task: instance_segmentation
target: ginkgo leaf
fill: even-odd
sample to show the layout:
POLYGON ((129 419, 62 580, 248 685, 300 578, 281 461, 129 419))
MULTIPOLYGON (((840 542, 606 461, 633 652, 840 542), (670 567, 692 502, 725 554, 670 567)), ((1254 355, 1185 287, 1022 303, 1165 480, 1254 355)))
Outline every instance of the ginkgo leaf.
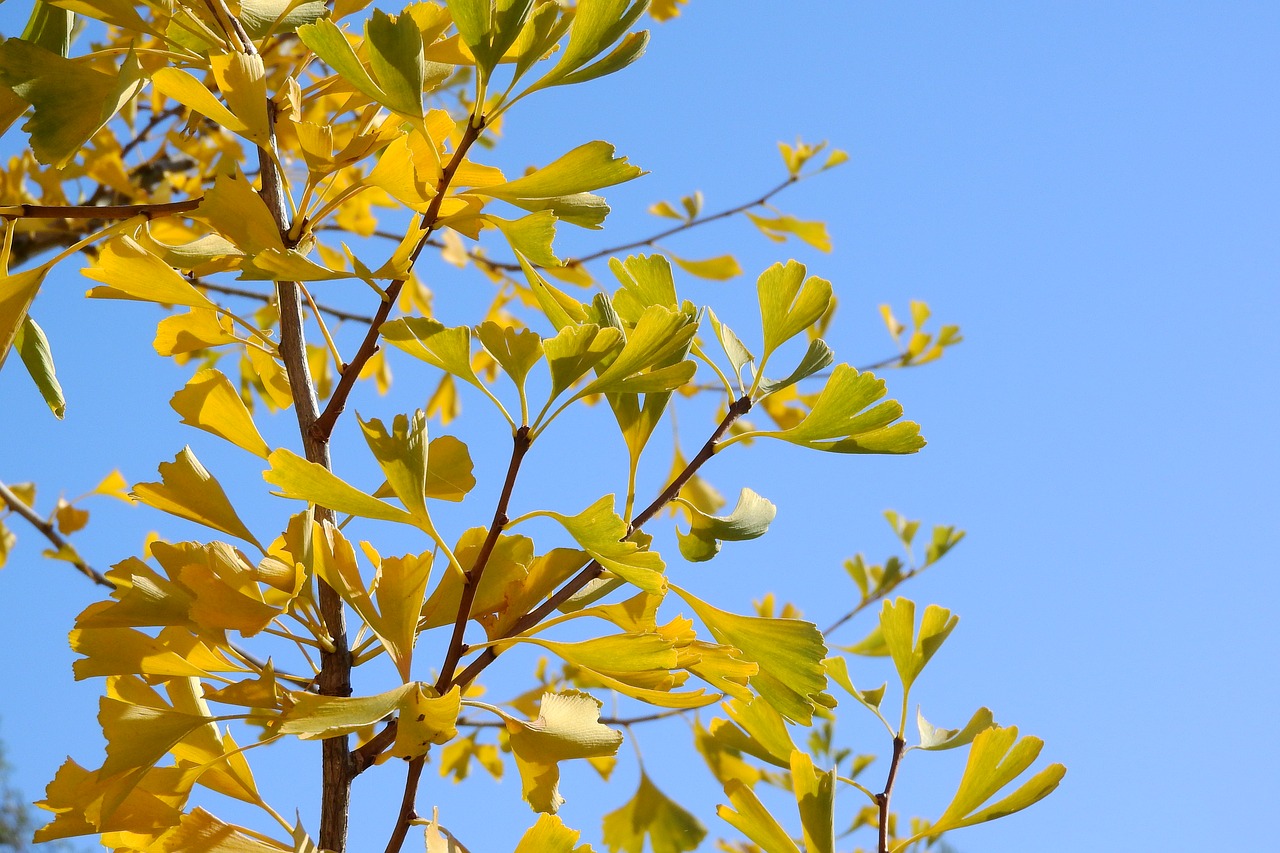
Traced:
POLYGON ((460 34, 473 55, 483 77, 487 78, 494 67, 519 36, 533 6, 532 0, 501 0, 497 4, 484 0, 449 0, 448 7, 460 34))
MULTIPOLYGON (((26 369, 46 403, 56 418, 62 419, 66 409, 66 401, 56 374, 48 341, 43 331, 29 315, 24 318, 13 343, 26 369)), ((4 360, 0 354, 0 364, 4 360)))
POLYGON ((286 448, 274 450, 268 457, 270 468, 262 474, 265 480, 281 489, 277 494, 283 497, 301 500, 340 512, 367 518, 391 521, 420 526, 421 520, 404 510, 376 498, 350 485, 322 466, 301 458, 286 448))
POLYGON ((772 706, 789 719, 805 725, 810 725, 816 700, 826 688, 826 674, 821 662, 827 652, 822 636, 814 624, 800 620, 742 616, 718 609, 676 586, 670 587, 686 601, 719 642, 741 650, 743 659, 757 662, 761 671, 751 679, 751 684, 772 706))
POLYGON ((246 255, 252 256, 268 250, 276 250, 283 253, 286 249, 273 215, 262 198, 241 174, 220 172, 215 179, 214 186, 206 192, 200 204, 191 214, 191 218, 204 222, 246 255))
POLYGON ((553 246, 556 218, 555 214, 549 210, 543 210, 515 220, 507 220, 496 216, 485 214, 480 218, 499 229, 515 252, 541 267, 559 267, 565 263, 554 254, 553 246))
POLYGON ((784 430, 754 431, 745 435, 772 437, 818 450, 842 453, 877 453, 898 454, 915 452, 925 445, 917 425, 909 421, 894 423, 902 416, 902 407, 896 400, 878 402, 885 394, 885 383, 870 373, 860 373, 845 363, 836 366, 823 389, 805 417, 796 425, 784 430))
POLYGON ((535 825, 524 833, 513 853, 592 853, 592 848, 588 843, 575 847, 581 833, 565 826, 560 818, 553 814, 542 814, 535 825))
POLYGON ((104 244, 90 266, 82 270, 83 276, 103 283, 107 286, 91 288, 85 295, 96 298, 129 299, 198 308, 217 309, 216 305, 161 259, 148 251, 127 235, 121 235, 104 244))
POLYGON ((847 661, 843 658, 833 657, 823 661, 829 676, 848 692, 858 701, 874 713, 879 714, 879 707, 883 700, 884 694, 887 687, 887 682, 878 688, 863 691, 855 687, 849 674, 847 661))
POLYGON ((93 489, 91 493, 112 497, 132 505, 133 501, 129 495, 127 482, 118 469, 112 471, 93 489))
POLYGON ((745 214, 767 238, 780 242, 785 241, 787 235, 791 235, 824 252, 830 252, 833 247, 824 223, 815 221, 803 221, 791 216, 766 217, 746 212, 745 214))
POLYGON ((915 630, 915 606, 913 601, 900 597, 893 601, 884 601, 880 616, 880 624, 887 647, 897 670, 905 691, 909 692, 915 679, 958 623, 959 618, 946 609, 935 605, 929 605, 924 612, 918 634, 915 630))
MULTIPOLYGON (((408 118, 422 120, 421 86, 416 93, 409 93, 402 80, 388 79, 394 91, 389 91, 368 72, 348 41, 346 35, 329 19, 323 18, 313 23, 298 27, 296 31, 299 39, 356 90, 373 100, 408 118)), ((373 27, 366 23, 366 45, 392 59, 405 48, 397 46, 396 28, 373 27)), ((419 52, 414 61, 423 63, 421 37, 419 32, 417 47, 419 52)), ((406 15, 402 17, 412 23, 411 17, 406 15)))
POLYGON ((666 588, 665 563, 657 552, 642 550, 638 543, 627 540, 628 525, 614 510, 614 495, 605 495, 575 517, 548 511, 542 513, 560 522, 579 545, 605 568, 624 580, 648 592, 661 592, 666 588))
POLYGON ((784 769, 789 767, 790 756, 796 748, 787 730, 786 722, 780 713, 762 697, 755 697, 748 700, 735 699, 722 705, 733 723, 721 719, 713 720, 710 725, 710 734, 722 745, 745 753, 784 769))
POLYGON ((504 765, 494 744, 477 742, 476 733, 467 737, 457 738, 444 746, 439 755, 440 773, 441 777, 452 776, 454 782, 462 782, 468 777, 473 760, 487 771, 496 780, 500 780, 504 772, 504 765))
POLYGON ((554 399, 600 363, 614 355, 625 339, 621 330, 610 327, 602 328, 594 324, 564 325, 555 337, 546 340, 543 344, 551 374, 552 386, 549 399, 554 399))
POLYGON ((157 762, 181 740, 197 729, 210 723, 209 717, 183 713, 167 708, 156 708, 139 705, 104 696, 100 700, 99 720, 106 740, 107 757, 100 771, 105 775, 151 766, 157 762))
POLYGON ((365 46, 369 56, 370 66, 384 95, 382 102, 390 109, 410 117, 423 117, 422 96, 426 74, 422 34, 412 16, 402 13, 394 18, 375 8, 365 25, 365 46))
POLYGON ((1044 743, 1031 735, 1018 739, 1017 727, 1002 728, 996 725, 974 736, 965 770, 955 796, 942 815, 917 837, 930 836, 1006 816, 1034 804, 1055 790, 1067 770, 1062 764, 1052 764, 1030 778, 1010 794, 985 808, 980 808, 994 795, 1024 772, 1037 758, 1044 743))
POLYGON ((6 274, 0 269, 0 365, 3 365, 9 351, 18 336, 22 332, 28 311, 51 267, 46 265, 11 275, 6 274))
POLYGON ((529 91, 591 79, 617 70, 639 57, 647 41, 648 31, 626 34, 627 30, 643 12, 647 5, 647 0, 589 0, 579 6, 574 17, 568 43, 555 66, 545 75, 529 87, 529 91), (586 65, 620 39, 624 40, 622 44, 598 63, 599 69, 586 65))
POLYGON ((723 805, 717 806, 717 814, 757 844, 766 853, 802 853, 801 849, 765 807, 751 789, 740 780, 732 779, 723 786, 733 808, 723 805))
POLYGON ((134 496, 145 504, 253 543, 261 550, 261 546, 236 513, 220 484, 199 461, 189 447, 184 447, 173 462, 160 464, 161 483, 137 483, 133 490, 134 496))
POLYGON ((295 853, 297 846, 263 838, 257 832, 248 835, 249 831, 223 821, 198 806, 189 813, 183 814, 180 822, 174 830, 164 835, 164 843, 170 850, 181 850, 187 853, 295 853))
POLYGON ((814 275, 806 278, 806 267, 799 262, 790 261, 785 265, 778 263, 765 270, 758 278, 757 286, 764 336, 764 359, 768 359, 774 350, 813 324, 828 310, 832 297, 831 283, 814 275))
POLYGON ((433 687, 418 682, 402 697, 398 712, 398 723, 395 742, 390 754, 407 759, 427 755, 430 746, 447 743, 457 735, 456 723, 461 707, 461 690, 456 684, 446 695, 440 696, 433 687))
POLYGON ((59 169, 65 167, 79 152, 84 144, 136 95, 146 81, 145 73, 131 48, 127 54, 117 75, 97 71, 86 62, 70 60, 24 39, 12 38, 0 44, 0 81, 33 107, 33 116, 22 126, 30 135, 32 150, 39 161, 59 169))
POLYGON ((624 388, 623 381, 640 372, 662 366, 667 359, 686 350, 696 333, 698 321, 681 311, 674 311, 655 305, 647 308, 627 337, 626 343, 616 357, 599 375, 576 394, 575 399, 595 393, 610 393, 624 388))
POLYGON ((537 272, 523 256, 517 255, 518 260, 533 293, 541 309, 556 330, 560 331, 568 327, 584 323, 587 319, 584 305, 550 284, 537 272))
POLYGON ((742 270, 734 255, 722 255, 700 260, 683 259, 673 254, 669 254, 670 259, 682 269, 691 274, 702 278, 717 281, 724 281, 742 275, 742 270))
POLYGON ((751 490, 743 488, 735 508, 727 517, 708 515, 690 504, 685 504, 692 517, 691 529, 687 534, 677 530, 677 536, 681 553, 687 559, 694 562, 709 560, 719 552, 722 541, 742 541, 757 538, 765 533, 776 514, 776 508, 774 504, 751 490))
POLYGON ((994 721, 992 712, 986 706, 976 710, 967 724, 962 729, 946 729, 935 727, 926 720, 918 707, 917 712, 917 724, 920 737, 920 742, 917 748, 925 750, 946 750, 969 744, 979 733, 997 725, 994 721))
POLYGON ((171 407, 182 416, 182 423, 202 429, 226 440, 259 457, 266 458, 270 449, 256 427, 250 413, 228 378, 216 369, 209 368, 196 373, 183 389, 174 394, 170 401, 171 407))
POLYGON ((213 542, 204 545, 189 542, 173 544, 158 541, 151 543, 151 553, 173 580, 190 592, 189 617, 195 623, 208 628, 237 631, 246 636, 252 636, 261 631, 281 614, 282 607, 267 603, 258 582, 259 572, 238 551, 225 543, 213 542))
POLYGON ((722 323, 709 307, 707 313, 713 329, 722 348, 734 368, 734 376, 741 384, 743 368, 754 362, 755 357, 728 326, 722 323))
POLYGON ((341 736, 377 722, 394 713, 404 697, 417 689, 415 682, 409 682, 391 690, 371 696, 350 697, 324 696, 304 691, 292 691, 288 693, 289 703, 281 717, 280 733, 297 735, 303 739, 320 739, 341 736))
POLYGON ((793 372, 785 378, 781 380, 762 379, 758 386, 758 393, 762 396, 774 393, 795 384, 832 364, 834 360, 834 352, 821 338, 811 340, 805 354, 793 372))
POLYGON ((189 312, 166 315, 157 325, 157 331, 153 346, 157 353, 164 356, 170 356, 187 353, 215 346, 240 342, 234 333, 234 322, 231 317, 215 309, 205 308, 192 308, 189 312))
POLYGON ((411 355, 432 365, 477 387, 483 386, 472 366, 471 339, 472 330, 469 326, 447 327, 433 319, 422 317, 404 317, 383 324, 381 334, 384 340, 411 355))
POLYGON ((791 781, 801 821, 804 850, 808 853, 834 853, 835 843, 834 820, 834 799, 836 776, 836 769, 824 773, 816 770, 810 755, 795 749, 790 756, 791 781))
POLYGON ((76 628, 70 634, 70 645, 72 650, 87 657, 72 664, 76 680, 100 676, 131 674, 164 677, 174 676, 187 677, 206 677, 210 674, 165 646, 164 642, 131 628, 112 627, 108 628, 76 628))
POLYGON ((522 388, 529 371, 544 355, 543 339, 530 329, 520 330, 507 326, 502 326, 492 321, 486 321, 476 328, 477 336, 484 347, 494 358, 517 386, 522 388))
POLYGON ((473 471, 474 466, 467 445, 453 436, 445 435, 432 440, 428 444, 425 496, 432 499, 459 502, 475 487, 476 481, 473 471))
POLYGON ((213 75, 230 111, 243 126, 242 136, 256 144, 265 146, 270 143, 271 129, 267 111, 267 96, 265 67, 261 55, 235 52, 212 56, 209 61, 213 75))
POLYGON ((531 212, 548 210, 559 219, 590 228, 599 227, 609 209, 602 199, 593 195, 589 191, 624 182, 644 174, 643 170, 628 163, 625 157, 615 158, 613 145, 602 141, 592 141, 576 148, 549 164, 521 178, 501 184, 476 188, 470 192, 504 201, 531 212))
POLYGON ((366 441, 378 462, 394 494, 413 516, 424 519, 428 517, 425 501, 427 473, 427 439, 426 416, 421 410, 416 410, 412 416, 395 415, 390 432, 378 418, 367 421, 357 418, 366 441))
POLYGON ((631 799, 618 809, 605 815, 603 820, 602 839, 611 851, 627 853, 643 853, 647 836, 653 853, 685 853, 697 849, 708 832, 692 814, 661 792, 642 769, 638 789, 631 799))
POLYGON ((633 324, 639 322, 644 309, 656 304, 672 310, 680 308, 676 293, 670 264, 664 255, 635 255, 622 260, 611 258, 609 267, 622 286, 613 296, 612 305, 626 322, 633 324))
POLYGON ((523 794, 535 811, 554 814, 565 801, 558 792, 559 772, 558 762, 571 759, 614 755, 622 741, 622 734, 599 722, 600 702, 589 695, 575 690, 558 693, 544 693, 541 700, 539 718, 528 722, 507 718, 506 723, 510 745, 522 778, 523 794))
POLYGON ((298 26, 316 21, 329 13, 327 5, 321 0, 311 0, 304 2, 297 0, 241 0, 238 18, 252 38, 262 38, 269 33, 277 35, 294 32, 298 26))

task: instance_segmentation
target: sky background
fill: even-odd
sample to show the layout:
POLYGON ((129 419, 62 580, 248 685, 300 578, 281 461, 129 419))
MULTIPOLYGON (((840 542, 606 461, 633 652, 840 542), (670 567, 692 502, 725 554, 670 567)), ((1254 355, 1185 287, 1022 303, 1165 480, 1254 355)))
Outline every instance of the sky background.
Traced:
MULTIPOLYGON (((678 276, 679 292, 727 318, 750 316, 757 273, 792 256, 834 283, 840 304, 830 339, 839 360, 863 365, 893 353, 876 306, 926 299, 939 322, 960 324, 966 341, 933 366, 886 373, 890 389, 930 442, 910 458, 830 457, 759 444, 717 457, 703 471, 727 496, 748 485, 778 503, 778 518, 764 539, 728 546, 714 562, 690 567, 670 551, 672 578, 739 612, 770 590, 825 627, 857 600, 840 562, 858 551, 877 563, 898 548, 881 510, 968 530, 966 541, 903 594, 951 608, 962 621, 912 693, 932 722, 958 727, 978 705, 1047 742, 1042 759, 1069 766, 1060 790, 1027 812, 950 837, 957 851, 1162 850, 1265 849, 1274 842, 1266 820, 1280 786, 1280 750, 1268 732, 1278 709, 1276 527, 1277 325, 1280 321, 1280 111, 1280 7, 1273 3, 777 3, 694 0, 677 20, 657 26, 646 58, 615 77, 529 100, 513 112, 493 161, 510 170, 547 161, 588 139, 606 139, 651 175, 605 193, 614 209, 604 232, 563 232, 556 248, 568 257, 651 234, 666 224, 643 213, 648 204, 702 189, 710 212, 751 200, 785 177, 776 142, 827 139, 852 160, 775 198, 781 211, 827 222, 835 251, 769 243, 742 218, 700 229, 663 244, 684 257, 736 253, 747 274, 724 284, 678 276)), ((133 481, 147 480, 186 443, 247 503, 275 515, 250 524, 265 534, 278 530, 281 504, 262 500, 254 462, 179 424, 166 402, 187 375, 149 349, 158 310, 131 303, 86 303, 71 261, 48 281, 32 312, 50 338, 70 407, 56 424, 14 359, 0 375, 0 480, 41 484, 41 506, 88 491, 114 466, 133 481)), ((0 619, 9 652, 0 656, 0 735, 17 784, 34 800, 66 754, 97 767, 102 749, 94 718, 100 682, 72 683, 66 637, 75 615, 100 593, 67 567, 36 558, 44 543, 14 518, 20 545, 0 577, 0 619)), ((623 490, 621 449, 606 411, 576 415, 530 463, 512 508, 578 510, 601 492, 623 490)), ((504 783, 450 791, 429 772, 418 806, 441 805, 443 819, 473 851, 506 850, 531 822, 512 766, 504 783)), ((737 837, 712 811, 725 798, 691 750, 683 722, 635 732, 656 785, 691 804, 713 834, 737 837)), ((158 513, 98 500, 90 529, 76 540, 85 558, 102 568, 137 551, 147 530, 200 535, 158 513)), ((480 484, 453 529, 487 522, 505 463, 499 423, 471 400, 462 420, 446 428, 471 443, 480 484)), ((631 797, 637 770, 626 746, 614 782, 601 788, 582 767, 565 773, 565 822, 597 841, 599 815, 631 797)), ((958 778, 962 756, 910 754, 894 801, 904 813, 937 817, 958 778)), ((477 274, 433 264, 422 269, 446 324, 469 322, 490 291, 477 274)), ((353 407, 384 419, 422 404, 433 385, 429 370, 399 358, 391 398, 360 390, 353 407)), ((358 783, 357 813, 381 843, 403 776, 391 769, 358 783)), ((849 708, 841 740, 861 752, 888 753, 884 736, 849 708)), ((680 436, 691 453, 713 428, 710 411, 680 410, 680 436)), ((366 464, 353 419, 344 419, 334 450, 353 472, 366 464)), ((305 776, 296 764, 268 762, 263 789, 305 776)), ((12 0, 0 9, 2 32, 18 33, 29 5, 12 0)), ((854 681, 870 688, 889 677, 881 662, 855 663, 854 681)), ((656 452, 639 494, 655 495, 669 459, 656 452)), ((272 443, 293 441, 291 414, 263 429, 272 443)), ((841 827, 861 803, 845 788, 836 803, 841 827)), ((867 619, 828 638, 852 644, 873 626, 867 619)), ((324 297, 372 310, 339 284, 324 297)), ((879 788, 883 759, 865 779, 879 788)))

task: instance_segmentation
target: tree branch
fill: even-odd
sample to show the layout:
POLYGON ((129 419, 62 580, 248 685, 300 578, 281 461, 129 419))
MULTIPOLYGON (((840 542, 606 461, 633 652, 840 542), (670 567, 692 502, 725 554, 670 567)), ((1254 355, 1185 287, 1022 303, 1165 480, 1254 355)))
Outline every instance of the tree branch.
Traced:
POLYGON ((412 821, 417 818, 415 803, 417 789, 425 760, 425 755, 411 759, 408 763, 407 775, 400 810, 395 822, 391 836, 385 848, 385 853, 397 853, 401 849, 412 821))
POLYGON ((68 560, 75 568, 95 583, 115 590, 115 585, 102 574, 85 563, 66 539, 58 533, 53 524, 40 517, 34 510, 25 503, 2 482, 0 482, 0 499, 15 513, 23 518, 33 526, 61 552, 65 552, 69 555, 75 555, 73 559, 68 560))
POLYGON ((175 202, 116 205, 75 205, 57 206, 26 204, 14 205, 0 205, 0 217, 9 218, 48 219, 127 219, 139 215, 154 218, 192 211, 202 203, 203 197, 175 202))
MULTIPOLYGON (((337 419, 345 408, 346 401, 364 365, 378 349, 379 333, 407 279, 407 277, 390 283, 357 353, 343 369, 339 380, 323 411, 311 428, 312 435, 319 441, 327 442, 337 419)), ((444 198, 456 172, 464 160, 469 149, 483 131, 485 124, 482 116, 469 123, 450 160, 443 170, 437 182, 436 194, 421 219, 424 234, 408 258, 410 271, 434 230, 444 198)))
POLYGON ((874 796, 879 810, 879 828, 878 853, 889 853, 889 835, 890 800, 897 773, 905 748, 905 740, 900 736, 894 738, 892 755, 884 792, 874 796))
MULTIPOLYGON (((196 286, 227 295, 253 299, 269 304, 274 299, 270 295, 249 290, 225 285, 212 283, 201 279, 191 281, 196 286)), ((372 323, 374 318, 364 315, 350 313, 316 301, 316 307, 322 312, 341 320, 366 323, 372 323)))

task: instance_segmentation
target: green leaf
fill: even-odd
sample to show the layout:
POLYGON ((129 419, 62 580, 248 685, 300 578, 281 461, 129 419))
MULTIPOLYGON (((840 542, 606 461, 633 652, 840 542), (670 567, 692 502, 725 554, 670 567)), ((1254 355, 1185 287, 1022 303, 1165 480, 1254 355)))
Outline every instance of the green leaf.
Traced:
POLYGON ((622 319, 631 324, 637 323, 646 308, 657 305, 673 310, 681 308, 677 298, 671 268, 667 258, 661 255, 628 256, 624 261, 613 257, 609 262, 609 267, 622 286, 614 295, 612 305, 622 319))
POLYGON ((1046 767, 1006 797, 982 810, 976 811, 1000 790, 1024 772, 1038 756, 1044 743, 1039 739, 1029 735, 1019 740, 1017 727, 991 727, 974 736, 965 770, 954 798, 940 817, 924 832, 914 837, 934 836, 947 831, 999 818, 1023 809, 1042 799, 1055 789, 1067 770, 1062 764, 1054 764, 1046 767))
POLYGON ((67 9, 59 8, 41 0, 36 0, 33 6, 32 13, 22 34, 21 39, 35 44, 63 58, 68 55, 74 23, 74 13, 67 9))
POLYGON ((615 755, 622 741, 622 734, 599 722, 600 702, 589 695, 575 690, 558 693, 544 693, 541 700, 539 718, 529 722, 506 718, 510 746, 522 778, 523 794, 535 811, 554 814, 565 801, 558 791, 559 771, 558 762, 570 759, 615 755))
POLYGON ((723 719, 712 720, 709 732, 722 746, 745 753, 781 768, 788 769, 791 754, 796 748, 788 732, 784 718, 764 698, 756 697, 747 701, 736 699, 722 705, 735 725, 723 719))
POLYGON ((477 337, 485 348, 501 366, 517 387, 522 389, 529 372, 544 355, 544 346, 541 337, 531 330, 520 330, 490 321, 486 321, 476 328, 477 337))
POLYGON ((690 813, 660 791, 642 769, 638 790, 628 802, 616 810, 605 815, 603 821, 603 842, 611 851, 629 853, 643 853, 647 835, 653 853, 686 853, 697 848, 708 833, 704 826, 690 813))
POLYGON ((722 323, 709 307, 707 313, 716 336, 734 369, 734 375, 738 382, 741 391, 742 374, 743 368, 755 361, 755 357, 728 326, 722 323))
POLYGON ((772 380, 764 379, 759 383, 758 392, 761 397, 769 395, 792 385, 808 377, 832 364, 834 360, 834 353, 828 345, 821 339, 816 338, 810 341, 808 349, 801 361, 789 376, 781 380, 772 380))
POLYGON ((421 527, 421 520, 410 513, 383 501, 350 485, 322 466, 302 458, 287 449, 282 448, 274 451, 268 456, 269 468, 263 475, 265 480, 280 489, 275 494, 287 498, 301 500, 339 512, 367 518, 398 522, 421 527))
POLYGON ((239 18, 251 38, 257 39, 266 36, 268 32, 276 34, 292 33, 301 25, 313 23, 328 14, 328 8, 324 0, 311 0, 307 3, 296 0, 241 0, 239 18))
POLYGON ((671 588, 686 601, 719 642, 740 649, 744 659, 756 662, 761 671, 749 682, 765 700, 788 719, 806 725, 811 723, 816 700, 826 688, 826 671, 822 664, 826 651, 821 634, 814 624, 800 620, 742 616, 718 609, 673 584, 671 588))
POLYGON ((406 317, 391 321, 383 325, 381 332, 382 337, 396 347, 479 388, 482 384, 471 365, 471 327, 463 326, 450 328, 433 319, 422 317, 406 317))
POLYGON ((733 808, 723 805, 716 807, 718 815, 745 835, 766 853, 802 853, 801 849, 769 812, 750 788, 737 779, 731 779, 725 785, 725 792, 732 804, 733 808))
MULTIPOLYGON (((57 379, 52 356, 46 336, 32 318, 28 314, 24 319, 15 339, 14 344, 29 374, 35 383, 43 398, 57 419, 62 419, 65 413, 66 403, 60 384, 57 379)), ((0 363, 4 355, 0 354, 0 363)))
POLYGON ((132 490, 137 499, 150 506, 247 541, 262 549, 258 541, 239 518, 218 481, 201 464, 189 447, 184 447, 171 463, 160 463, 161 483, 137 483, 132 490))
POLYGON ((513 250, 533 263, 543 267, 560 267, 565 263, 555 255, 552 246, 555 235, 556 216, 551 210, 545 210, 514 220, 508 220, 487 214, 480 217, 485 221, 491 223, 501 231, 513 250))
POLYGON ((549 164, 523 177, 503 184, 473 189, 471 193, 499 199, 529 211, 549 210, 559 219, 590 228, 597 228, 609 211, 603 200, 589 191, 624 182, 644 174, 643 170, 628 163, 625 157, 614 158, 614 145, 601 141, 592 141, 576 148, 549 164))
POLYGON ((425 500, 427 472, 427 439, 426 416, 421 410, 416 410, 412 416, 396 415, 390 433, 379 419, 362 420, 356 415, 366 441, 382 469, 393 492, 412 516, 430 523, 425 500))
POLYGON ((298 38, 355 89, 383 106, 420 123, 424 116, 421 98, 421 87, 415 92, 410 93, 408 80, 418 75, 423 60, 421 54, 414 56, 410 26, 417 35, 417 49, 422 51, 421 36, 409 15, 401 15, 401 21, 391 26, 389 21, 376 25, 366 23, 366 40, 375 74, 381 77, 384 72, 387 76, 385 82, 392 90, 384 89, 384 82, 374 79, 365 68, 344 34, 332 21, 326 18, 297 28, 298 38), (391 67, 399 59, 407 59, 412 66, 406 74, 391 67), (373 54, 381 54, 377 63, 372 61, 373 54))
POLYGON ((937 751, 950 749, 969 744, 981 732, 996 726, 992 713, 986 706, 977 710, 962 729, 944 729, 932 726, 924 717, 919 708, 917 710, 917 724, 920 737, 919 749, 937 751))
POLYGON ((375 8, 365 26, 366 37, 365 44, 369 55, 371 67, 386 100, 380 101, 390 109, 406 117, 423 118, 422 95, 426 70, 422 35, 411 15, 401 14, 394 18, 375 8))
POLYGON ((666 362, 674 356, 683 356, 697 331, 698 319, 683 312, 671 310, 654 304, 646 309, 628 335, 626 343, 615 359, 592 381, 576 394, 575 399, 595 393, 625 393, 627 389, 624 381, 643 371, 659 366, 667 366, 666 362))
POLYGON ((643 55, 651 37, 648 31, 638 31, 626 35, 620 44, 606 56, 597 62, 561 78, 557 85, 570 85, 584 82, 611 74, 624 68, 636 61, 643 55))
POLYGON ((552 383, 549 399, 553 400, 600 363, 614 355, 625 340, 622 331, 611 327, 602 327, 592 324, 564 325, 555 337, 544 342, 552 383))
POLYGON ((799 750, 794 750, 790 757, 791 781, 801 821, 805 853, 834 853, 835 842, 834 825, 834 799, 836 776, 836 769, 824 773, 816 770, 809 755, 799 750))
POLYGON ((30 135, 32 149, 39 161, 57 168, 64 168, 95 133, 114 117, 121 107, 135 96, 145 82, 145 74, 131 48, 116 76, 98 71, 84 62, 69 60, 28 41, 11 38, 0 44, 0 81, 33 106, 35 114, 22 126, 30 135))
POLYGON ((482 74, 482 78, 486 79, 502 57, 519 37, 533 7, 532 0, 448 0, 447 5, 462 38, 474 56, 482 74))
POLYGON ((562 524, 576 542, 606 569, 630 583, 648 592, 662 592, 666 589, 665 564, 657 552, 642 550, 638 543, 627 540, 629 526, 614 510, 614 495, 605 495, 575 517, 548 511, 537 513, 553 518, 562 524))
POLYGON ((677 532, 680 550, 684 557, 693 562, 709 560, 719 552, 722 541, 742 541, 757 538, 765 533, 776 514, 776 506, 752 490, 743 488, 735 508, 728 516, 713 516, 702 512, 691 504, 684 504, 693 517, 689 533, 677 532))
POLYGON ((531 86, 527 91, 578 82, 615 71, 637 58, 643 50, 646 34, 631 34, 614 53, 623 52, 615 58, 612 54, 600 62, 607 67, 595 72, 584 67, 620 39, 648 5, 648 0, 582 0, 578 5, 573 20, 568 43, 556 65, 545 75, 531 86), (639 47, 634 46, 638 39, 639 47))
POLYGON ((759 276, 757 284, 758 299, 760 304, 764 338, 764 360, 768 359, 774 350, 815 323, 829 308, 832 297, 831 283, 815 276, 805 278, 807 268, 798 262, 790 261, 786 264, 774 264, 759 276))
POLYGON ((742 435, 772 437, 818 450, 842 453, 875 453, 898 454, 915 452, 925 445, 918 426, 912 422, 893 423, 902 416, 902 406, 896 401, 890 400, 871 406, 885 395, 885 383, 870 373, 860 373, 845 363, 836 366, 823 389, 803 420, 788 430, 754 431, 742 435))
POLYGON ((900 597, 893 601, 885 600, 881 611, 880 623, 884 639, 899 675, 905 691, 909 692, 915 679, 958 623, 960 617, 952 615, 950 611, 936 605, 929 605, 925 610, 918 634, 915 634, 915 606, 913 601, 900 597))

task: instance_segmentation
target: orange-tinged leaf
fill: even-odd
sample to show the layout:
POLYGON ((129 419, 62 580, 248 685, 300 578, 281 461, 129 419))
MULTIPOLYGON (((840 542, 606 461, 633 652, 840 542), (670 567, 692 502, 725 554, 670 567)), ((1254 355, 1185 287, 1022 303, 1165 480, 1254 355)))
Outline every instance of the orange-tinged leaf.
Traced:
POLYGON ((218 481, 201 464, 189 447, 184 447, 172 463, 162 463, 159 467, 162 482, 135 484, 133 495, 145 504, 253 543, 261 550, 261 546, 253 535, 239 518, 218 481))
POLYGON ((183 389, 174 394, 170 401, 171 407, 182 416, 182 423, 199 428, 218 436, 255 455, 266 459, 270 449, 258 431, 247 408, 227 377, 216 369, 210 368, 197 372, 183 389))
POLYGON ((128 299, 217 310, 217 306, 164 261, 144 248, 130 236, 122 235, 111 240, 101 247, 91 265, 81 271, 85 277, 105 283, 106 287, 94 287, 86 293, 89 297, 128 299))

